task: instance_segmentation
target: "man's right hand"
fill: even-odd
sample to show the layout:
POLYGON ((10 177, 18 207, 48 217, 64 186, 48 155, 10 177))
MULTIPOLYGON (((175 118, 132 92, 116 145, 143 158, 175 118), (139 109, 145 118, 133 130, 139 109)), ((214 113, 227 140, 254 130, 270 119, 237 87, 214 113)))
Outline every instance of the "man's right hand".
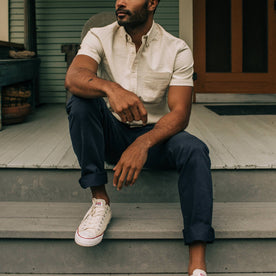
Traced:
POLYGON ((118 85, 115 85, 115 87, 113 87, 112 92, 107 94, 109 101, 110 105, 114 112, 118 114, 124 123, 128 122, 137 121, 142 121, 144 125, 147 123, 147 112, 142 102, 136 94, 125 89, 118 85))
POLYGON ((94 98, 107 96, 109 100, 111 108, 118 114, 123 122, 142 121, 145 125, 147 122, 147 112, 142 102, 136 94, 125 89, 117 83, 105 80, 97 77, 98 63, 93 59, 85 55, 77 55, 73 61, 67 72, 65 84, 66 89, 76 96, 86 98, 94 98))

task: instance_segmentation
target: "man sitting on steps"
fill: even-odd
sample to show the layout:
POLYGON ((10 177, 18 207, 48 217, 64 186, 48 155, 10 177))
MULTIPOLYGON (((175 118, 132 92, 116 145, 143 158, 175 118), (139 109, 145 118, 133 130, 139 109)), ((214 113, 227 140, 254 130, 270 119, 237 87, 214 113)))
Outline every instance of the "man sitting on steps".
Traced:
POLYGON ((82 246, 93 246, 101 242, 105 230, 111 218, 110 200, 106 192, 107 174, 104 169, 104 162, 115 164, 114 171, 113 185, 120 191, 124 185, 134 185, 143 167, 164 169, 175 168, 179 173, 179 192, 184 223, 183 233, 185 244, 189 245, 189 275, 200 276, 206 275, 205 254, 206 243, 214 241, 214 231, 211 225, 212 217, 212 186, 208 148, 202 141, 184 131, 188 124, 191 109, 193 64, 192 54, 185 42, 169 34, 152 19, 159 2, 158 0, 117 0, 115 5, 117 22, 101 28, 92 28, 83 39, 81 46, 67 73, 65 86, 73 95, 67 106, 69 117, 71 138, 74 150, 78 158, 81 169, 80 185, 84 188, 90 187, 92 192, 92 206, 84 217, 75 235, 75 242, 82 246))

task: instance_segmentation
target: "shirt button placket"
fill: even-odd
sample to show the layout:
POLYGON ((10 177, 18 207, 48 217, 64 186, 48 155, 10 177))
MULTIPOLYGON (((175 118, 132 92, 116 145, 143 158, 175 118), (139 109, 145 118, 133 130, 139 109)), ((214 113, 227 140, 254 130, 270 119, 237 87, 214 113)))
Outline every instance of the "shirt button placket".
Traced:
POLYGON ((139 91, 137 91, 137 74, 138 64, 137 57, 136 57, 133 64, 132 68, 133 84, 132 83, 134 90, 135 92, 136 90, 136 93, 139 97, 138 93, 139 95, 139 91))
POLYGON ((136 90, 137 76, 137 63, 136 58, 137 60, 136 49, 134 43, 132 43, 131 46, 132 50, 131 48, 131 91, 135 93, 137 89, 136 90))

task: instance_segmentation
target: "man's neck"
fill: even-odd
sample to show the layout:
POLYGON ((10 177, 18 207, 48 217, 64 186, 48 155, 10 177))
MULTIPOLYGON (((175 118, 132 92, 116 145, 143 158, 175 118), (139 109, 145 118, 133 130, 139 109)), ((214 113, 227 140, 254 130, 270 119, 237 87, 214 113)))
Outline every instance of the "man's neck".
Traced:
POLYGON ((138 51, 142 43, 142 36, 146 35, 149 31, 151 28, 153 23, 153 19, 149 19, 145 24, 138 26, 134 28, 133 28, 130 26, 126 26, 125 29, 127 33, 131 36, 132 40, 136 47, 136 51, 138 51))

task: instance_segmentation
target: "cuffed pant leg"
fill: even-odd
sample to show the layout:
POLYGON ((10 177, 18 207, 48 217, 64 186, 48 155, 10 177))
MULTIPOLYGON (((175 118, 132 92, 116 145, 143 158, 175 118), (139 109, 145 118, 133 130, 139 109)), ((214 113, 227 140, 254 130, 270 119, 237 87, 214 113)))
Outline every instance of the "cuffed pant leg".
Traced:
POLYGON ((214 230, 211 225, 212 223, 212 218, 213 198, 211 172, 210 167, 209 151, 206 145, 202 141, 186 132, 182 132, 172 137, 167 143, 167 147, 169 152, 169 158, 175 165, 180 175, 178 185, 182 212, 184 223, 184 231, 183 229, 184 240, 186 244, 190 244, 196 241, 213 242, 215 237, 214 230))
POLYGON ((68 118, 69 120, 70 134, 74 151, 78 159, 81 169, 81 177, 79 181, 81 186, 85 188, 102 185, 107 183, 107 175, 104 169, 104 155, 105 149, 103 124, 105 103, 102 98, 92 99, 84 99, 72 96, 67 106, 68 118))

